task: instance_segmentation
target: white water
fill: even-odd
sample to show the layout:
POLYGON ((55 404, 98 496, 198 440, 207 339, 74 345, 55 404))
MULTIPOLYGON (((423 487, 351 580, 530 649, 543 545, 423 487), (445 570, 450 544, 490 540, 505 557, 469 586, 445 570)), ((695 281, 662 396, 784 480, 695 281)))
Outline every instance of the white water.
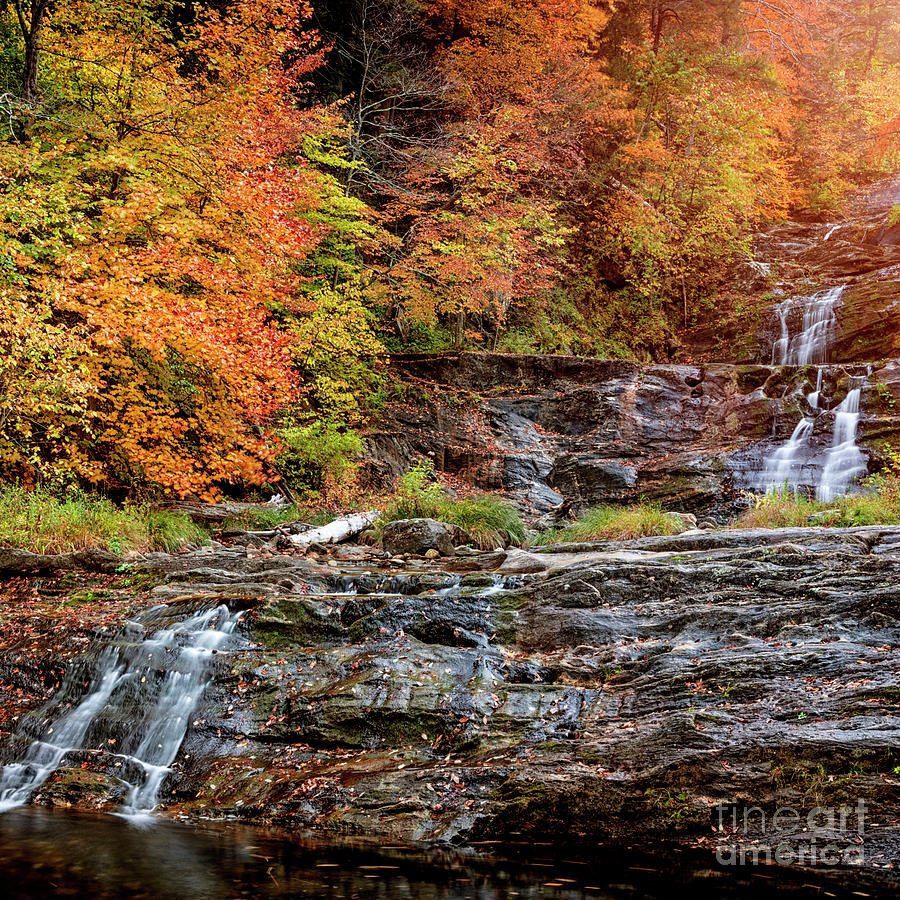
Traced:
POLYGON ((816 493, 816 499, 827 502, 845 493, 852 481, 864 474, 867 469, 865 457, 856 445, 856 440, 860 411, 861 386, 855 386, 849 391, 846 397, 836 408, 832 445, 828 452, 816 493))
POLYGON ((816 422, 822 409, 823 364, 827 364, 837 322, 835 309, 844 290, 842 285, 806 297, 785 299, 776 309, 781 334, 773 346, 773 363, 779 365, 818 366, 816 388, 805 397, 812 414, 801 419, 788 440, 767 457, 756 488, 766 492, 799 492, 802 487, 814 487, 817 499, 828 501, 845 493, 854 481, 866 471, 866 459, 856 444, 862 385, 866 379, 851 379, 851 389, 844 401, 836 408, 832 444, 823 461, 815 459, 814 437, 816 422), (791 322, 798 319, 798 307, 802 308, 799 331, 791 334, 791 322))
POLYGON ((843 294, 844 286, 837 286, 807 297, 786 299, 776 309, 780 327, 780 336, 773 345, 773 363, 777 365, 820 365, 828 362, 828 356, 836 325, 835 307, 843 294), (792 311, 802 305, 802 324, 799 332, 793 337, 790 333, 789 322, 792 311))
POLYGON ((814 419, 804 417, 797 425, 788 441, 773 452, 765 461, 765 467, 761 477, 761 489, 765 492, 780 492, 796 491, 799 483, 799 472, 803 457, 802 451, 807 447, 814 428, 814 419))
POLYGON ((129 787, 124 813, 143 816, 155 809, 158 791, 182 743, 192 715, 213 674, 213 656, 227 645, 240 617, 222 606, 197 612, 180 621, 172 620, 173 609, 161 606, 142 612, 90 666, 91 676, 86 684, 85 664, 73 666, 54 700, 29 721, 36 724, 39 732, 19 759, 0 770, 0 813, 26 803, 71 753, 103 751, 116 769, 124 769, 121 778, 129 787))

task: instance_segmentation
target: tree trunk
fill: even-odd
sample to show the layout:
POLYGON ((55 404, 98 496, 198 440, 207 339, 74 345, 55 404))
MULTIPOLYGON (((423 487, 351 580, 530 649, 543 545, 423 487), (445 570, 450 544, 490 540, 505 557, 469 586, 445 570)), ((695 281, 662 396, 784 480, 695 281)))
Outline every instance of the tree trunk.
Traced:
POLYGON ((38 68, 39 48, 36 40, 26 40, 25 59, 23 71, 22 100, 27 103, 33 103, 39 100, 40 96, 38 86, 38 68))
POLYGON ((313 543, 339 543, 357 535, 373 524, 381 514, 377 511, 367 511, 340 518, 327 525, 296 535, 287 535, 287 540, 292 544, 299 547, 307 547, 313 543))
POLYGON ((33 0, 30 4, 22 0, 15 0, 15 8, 25 46, 25 57, 23 69, 21 99, 30 104, 39 101, 40 95, 38 80, 38 70, 41 26, 51 0, 33 0))

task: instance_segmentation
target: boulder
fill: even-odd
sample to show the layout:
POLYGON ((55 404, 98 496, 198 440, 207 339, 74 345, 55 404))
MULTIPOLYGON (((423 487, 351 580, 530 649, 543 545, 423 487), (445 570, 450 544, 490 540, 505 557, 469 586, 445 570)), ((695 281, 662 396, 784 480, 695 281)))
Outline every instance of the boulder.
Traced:
POLYGON ((698 521, 697 516, 691 513, 677 512, 665 512, 667 518, 671 519, 684 530, 694 529, 698 528, 698 521))
POLYGON ((423 555, 429 550, 436 550, 441 556, 454 556, 454 547, 453 538, 456 532, 456 528, 428 517, 395 521, 384 526, 382 540, 384 549, 393 555, 406 553, 410 554, 423 555))
POLYGON ((500 574, 533 574, 547 571, 551 567, 552 559, 547 555, 534 554, 517 548, 512 548, 507 551, 506 558, 495 571, 500 574))

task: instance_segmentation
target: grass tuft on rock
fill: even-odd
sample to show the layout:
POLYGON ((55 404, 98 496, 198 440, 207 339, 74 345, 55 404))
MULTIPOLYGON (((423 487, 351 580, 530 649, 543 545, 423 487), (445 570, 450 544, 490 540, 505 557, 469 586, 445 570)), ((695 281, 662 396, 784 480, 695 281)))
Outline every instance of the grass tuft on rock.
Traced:
POLYGON ((524 527, 517 509, 501 498, 491 495, 483 495, 478 497, 457 499, 447 498, 440 504, 435 518, 458 526, 468 533, 475 545, 481 549, 493 549, 506 543, 521 544, 525 537, 524 527))
MULTIPOLYGON (((146 542, 149 549, 167 552, 174 552, 190 544, 203 545, 209 538, 207 532, 193 521, 188 514, 166 511, 146 511, 141 508, 131 508, 146 524, 146 542)), ((124 549, 143 549, 140 545, 124 549)))
POLYGON ((121 553, 131 550, 175 550, 190 543, 204 543, 209 536, 184 513, 150 511, 147 507, 128 504, 119 507, 105 497, 76 493, 60 497, 41 489, 29 490, 17 485, 8 485, 0 489, 0 545, 49 554, 98 549, 121 553))
POLYGON ((892 489, 856 495, 840 497, 828 502, 817 501, 806 497, 773 493, 755 497, 752 508, 743 513, 734 526, 740 528, 777 528, 814 525, 829 527, 851 527, 855 526, 900 524, 900 493, 892 489))
POLYGON ((488 494, 473 497, 455 498, 448 496, 441 485, 433 480, 433 467, 427 463, 420 463, 400 478, 395 495, 386 505, 375 531, 388 522, 414 518, 430 518, 457 526, 467 532, 475 545, 481 549, 493 549, 506 543, 521 544, 525 537, 525 529, 518 510, 503 498, 488 494))
POLYGON ((668 513, 660 504, 648 502, 629 506, 600 505, 587 511, 573 524, 565 528, 552 530, 541 537, 540 544, 571 543, 598 540, 629 540, 642 537, 674 535, 689 528, 688 522, 677 515, 668 513))

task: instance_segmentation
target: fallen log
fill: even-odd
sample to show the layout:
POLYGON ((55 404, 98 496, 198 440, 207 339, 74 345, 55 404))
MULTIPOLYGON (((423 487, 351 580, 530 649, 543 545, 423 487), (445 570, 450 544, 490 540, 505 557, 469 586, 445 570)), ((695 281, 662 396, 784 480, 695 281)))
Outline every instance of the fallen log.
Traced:
POLYGON ((258 508, 265 509, 267 504, 251 503, 207 503, 187 501, 163 501, 153 505, 154 510, 187 514, 194 521, 201 524, 219 524, 230 518, 235 517, 251 509, 258 508))
POLYGON ((380 511, 366 511, 337 519, 327 525, 307 531, 301 534, 288 534, 283 537, 293 545, 300 547, 307 547, 314 543, 328 544, 333 543, 339 543, 357 535, 373 524, 380 515, 380 511))

